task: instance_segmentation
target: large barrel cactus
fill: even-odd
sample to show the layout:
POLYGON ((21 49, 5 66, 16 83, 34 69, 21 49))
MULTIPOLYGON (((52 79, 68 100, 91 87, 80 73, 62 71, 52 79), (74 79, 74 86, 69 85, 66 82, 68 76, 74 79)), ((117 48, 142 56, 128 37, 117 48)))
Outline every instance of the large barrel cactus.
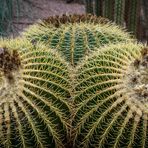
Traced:
POLYGON ((84 61, 84 63, 78 66, 76 74, 76 78, 75 93, 74 102, 77 108, 74 114, 73 123, 74 131, 74 147, 93 148, 144 148, 148 147, 148 48, 147 48, 140 44, 130 43, 126 45, 124 44, 110 45, 110 46, 101 48, 98 52, 96 52, 90 57, 84 61))
POLYGON ((70 110, 67 99, 70 97, 70 88, 69 77, 68 64, 62 60, 60 56, 56 53, 44 46, 39 44, 35 46, 30 44, 22 39, 22 41, 18 40, 9 41, 1 40, 0 43, 0 147, 3 148, 50 148, 58 147, 62 148, 67 139, 67 133, 69 125, 68 120, 70 116, 70 110))
POLYGON ((75 66, 82 57, 87 54, 91 51, 94 50, 94 47, 98 47, 111 43, 125 42, 131 40, 131 37, 119 27, 105 19, 101 17, 98 17, 90 15, 74 15, 66 16, 68 15, 64 15, 60 17, 59 16, 51 17, 45 20, 39 22, 39 23, 32 26, 23 33, 24 37, 25 36, 31 41, 35 44, 38 41, 40 41, 52 48, 57 50, 61 52, 67 61, 71 63, 71 65, 75 66))

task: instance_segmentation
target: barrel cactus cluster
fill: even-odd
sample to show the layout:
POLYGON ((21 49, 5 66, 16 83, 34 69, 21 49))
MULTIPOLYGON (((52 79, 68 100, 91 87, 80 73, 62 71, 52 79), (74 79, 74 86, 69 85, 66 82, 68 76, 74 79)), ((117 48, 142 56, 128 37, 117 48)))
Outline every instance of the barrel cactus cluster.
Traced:
POLYGON ((93 148, 146 148, 148 145, 148 56, 148 50, 147 46, 137 42, 123 29, 103 18, 90 15, 64 15, 60 16, 50 17, 31 26, 23 32, 19 38, 13 39, 0 39, 0 147, 3 148, 93 148))

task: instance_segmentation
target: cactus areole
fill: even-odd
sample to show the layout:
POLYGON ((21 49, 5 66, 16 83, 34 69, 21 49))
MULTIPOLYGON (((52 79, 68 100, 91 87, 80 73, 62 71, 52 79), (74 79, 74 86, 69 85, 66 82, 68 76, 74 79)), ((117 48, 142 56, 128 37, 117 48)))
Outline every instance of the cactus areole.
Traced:
POLYGON ((17 51, 15 50, 12 51, 12 53, 6 48, 0 48, 0 70, 1 74, 5 77, 2 77, 6 80, 4 80, 6 84, 7 83, 8 85, 8 82, 10 86, 12 84, 16 81, 13 80, 18 77, 17 76, 19 75, 19 70, 21 66, 21 63, 19 55, 17 51))
POLYGON ((132 102, 132 99, 136 99, 137 103, 137 105, 143 109, 148 111, 148 48, 143 48, 141 51, 141 57, 138 57, 140 58, 134 60, 134 62, 130 64, 127 71, 125 75, 125 84, 127 87, 127 93, 129 93, 132 102), (142 107, 145 106, 144 108, 142 107))

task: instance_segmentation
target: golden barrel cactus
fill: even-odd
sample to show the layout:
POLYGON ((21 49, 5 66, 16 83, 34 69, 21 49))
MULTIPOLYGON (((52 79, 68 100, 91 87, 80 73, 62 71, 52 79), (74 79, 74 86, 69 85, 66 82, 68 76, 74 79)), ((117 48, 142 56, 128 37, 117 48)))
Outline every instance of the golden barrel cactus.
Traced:
POLYGON ((107 46, 102 48, 95 52, 87 59, 83 61, 83 64, 79 65, 76 72, 75 89, 75 93, 74 102, 76 106, 76 110, 73 116, 73 122, 72 124, 74 128, 74 147, 97 148, 138 148, 146 148, 148 145, 148 48, 140 44, 134 43, 129 43, 127 44, 120 44, 107 46))
POLYGON ((1 40, 0 43, 0 148, 6 148, 10 147, 15 148, 29 148, 27 147, 36 148, 42 148, 57 147, 62 148, 67 140, 67 136, 68 130, 69 125, 68 120, 70 116, 70 109, 68 104, 68 100, 70 97, 70 89, 68 65, 59 55, 51 50, 44 46, 39 44, 35 46, 31 45, 28 41, 16 39, 17 40, 1 40))

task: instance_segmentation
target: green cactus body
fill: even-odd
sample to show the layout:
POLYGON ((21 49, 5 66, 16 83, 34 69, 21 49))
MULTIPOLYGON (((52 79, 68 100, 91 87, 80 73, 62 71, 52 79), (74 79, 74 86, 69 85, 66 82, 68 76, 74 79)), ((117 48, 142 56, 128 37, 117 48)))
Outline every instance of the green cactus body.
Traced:
MULTIPOLYGON (((98 1, 99 0, 95 0, 94 7, 95 10, 94 11, 97 17, 98 16, 102 16, 102 8, 103 4, 102 0, 98 1)), ((89 6, 88 2, 86 2, 87 8, 89 6)), ((86 13, 88 13, 88 10, 86 8, 86 13)))
POLYGON ((71 65, 75 66, 81 58, 88 54, 90 51, 94 50, 94 47, 98 47, 111 43, 126 42, 130 40, 131 40, 130 36, 117 26, 116 25, 111 23, 107 20, 103 18, 89 15, 76 15, 68 16, 64 15, 60 17, 51 17, 46 20, 43 21, 36 25, 32 26, 23 33, 26 37, 34 43, 35 42, 40 41, 52 48, 56 49, 62 53, 66 60, 67 61, 71 63, 71 65))
POLYGON ((125 9, 125 0, 115 0, 115 3, 114 8, 115 6, 114 11, 114 20, 117 24, 124 25, 125 24, 124 19, 124 17, 125 13, 124 15, 125 9))
POLYGON ((68 121, 70 114, 70 110, 67 99, 70 95, 69 89, 70 89, 68 69, 67 68, 68 66, 66 62, 64 62, 57 53, 53 52, 42 45, 31 46, 27 41, 21 40, 23 41, 0 41, 0 147, 10 148, 45 148, 64 147, 64 142, 66 142, 66 138, 68 129, 68 121))
POLYGON ((93 14, 93 13, 94 8, 93 10, 94 6, 93 2, 94 4, 93 0, 86 0, 86 12, 93 14))
POLYGON ((138 29, 139 25, 138 27, 140 15, 140 9, 141 1, 137 0, 125 0, 128 2, 126 2, 128 6, 126 6, 126 12, 127 10, 126 19, 126 23, 127 27, 130 32, 135 33, 133 34, 139 36, 138 33, 138 29))
MULTIPOLYGON (((103 7, 102 8, 104 12, 103 13, 101 16, 103 16, 111 20, 115 20, 113 19, 114 7, 114 2, 115 4, 114 0, 110 1, 112 0, 106 0, 102 1, 103 3, 103 7)), ((99 1, 101 0, 97 0, 99 1)))
POLYGON ((73 122, 73 126, 75 129, 74 143, 74 147, 103 148, 101 147, 110 148, 128 148, 146 148, 148 145, 148 48, 142 47, 144 46, 140 44, 136 44, 131 43, 127 44, 120 44, 107 46, 100 49, 96 52, 90 57, 88 59, 84 60, 84 64, 79 65, 77 69, 76 76, 75 93, 74 102, 77 108, 74 114, 73 122))

